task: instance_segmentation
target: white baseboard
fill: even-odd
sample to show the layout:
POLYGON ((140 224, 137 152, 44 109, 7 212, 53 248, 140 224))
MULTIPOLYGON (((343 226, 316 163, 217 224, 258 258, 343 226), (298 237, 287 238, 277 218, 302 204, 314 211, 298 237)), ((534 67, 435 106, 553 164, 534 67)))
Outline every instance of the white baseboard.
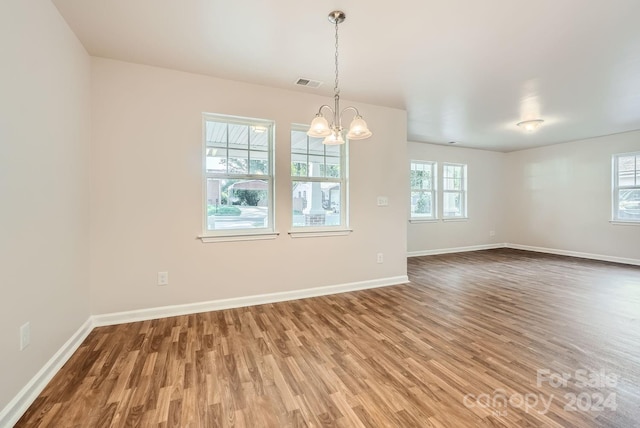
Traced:
POLYGON ((506 243, 505 247, 514 249, 560 255, 582 258, 596 260, 612 262, 633 265, 640 265, 640 260, 638 259, 617 257, 598 254, 578 252, 573 251, 532 246, 508 243, 506 243))
POLYGON ((506 247, 504 243, 498 243, 494 244, 489 244, 470 246, 462 247, 458 247, 439 249, 408 252, 406 257, 414 257, 432 255, 444 254, 466 252, 484 250, 502 248, 506 247))
POLYGON ((68 360, 95 327, 203 312, 265 304, 340 293, 395 285, 409 282, 408 277, 405 275, 330 286, 266 294, 196 303, 138 310, 91 316, 56 353, 0 413, 0 428, 12 427, 20 418, 54 376, 68 360))
POLYGON ((35 400, 54 376, 69 359, 78 348, 93 329, 92 317, 89 317, 85 322, 59 350, 53 356, 7 405, 0 413, 0 427, 12 427, 20 418, 28 408, 35 400))
POLYGON ((621 264, 640 266, 640 259, 634 259, 622 257, 607 256, 603 254, 582 253, 577 251, 561 250, 553 248, 536 247, 529 245, 525 245, 506 243, 501 244, 474 245, 467 247, 441 248, 433 250, 413 251, 407 253, 407 257, 433 256, 439 254, 463 253, 468 251, 491 250, 498 248, 512 248, 516 250, 532 251, 538 253, 556 254, 560 256, 578 257, 583 259, 598 260, 606 262, 623 263, 621 264))
POLYGON ((101 326, 148 320, 160 318, 227 309, 251 306, 327 295, 374 288, 401 284, 409 282, 408 277, 406 275, 337 285, 265 294, 195 303, 144 309, 97 315, 93 315, 93 322, 95 326, 101 326))
POLYGON ((491 244, 461 247, 439 249, 409 252, 407 253, 407 257, 414 257, 443 254, 466 252, 502 248, 508 248, 559 255, 611 262, 640 266, 640 259, 626 258, 597 254, 571 251, 567 250, 556 249, 509 243, 499 243, 497 244, 491 244))

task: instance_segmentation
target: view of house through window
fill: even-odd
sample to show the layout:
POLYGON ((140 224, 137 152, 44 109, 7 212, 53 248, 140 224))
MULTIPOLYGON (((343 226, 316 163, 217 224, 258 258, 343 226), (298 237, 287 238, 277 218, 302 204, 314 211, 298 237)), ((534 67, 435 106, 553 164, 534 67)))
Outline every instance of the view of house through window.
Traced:
POLYGON ((463 164, 452 164, 444 163, 443 168, 442 186, 443 192, 443 218, 467 218, 467 186, 466 173, 467 167, 463 164))
POLYGON ((205 214, 205 233, 214 234, 226 231, 249 231, 257 229, 273 230, 273 167, 272 162, 273 140, 273 122, 263 120, 204 114, 205 183, 206 195, 205 214))
POLYGON ((292 228, 301 228, 310 227, 321 228, 346 226, 346 180, 345 145, 322 145, 323 138, 311 138, 306 134, 307 128, 302 126, 293 126, 291 132, 291 171, 292 193, 292 228))
POLYGON ((640 222, 640 151, 635 153, 619 154, 613 156, 613 219, 619 221, 640 222))
POLYGON ((411 161, 410 179, 411 183, 411 218, 416 219, 424 218, 425 219, 434 219, 437 217, 436 212, 436 166, 435 162, 419 161, 411 161))

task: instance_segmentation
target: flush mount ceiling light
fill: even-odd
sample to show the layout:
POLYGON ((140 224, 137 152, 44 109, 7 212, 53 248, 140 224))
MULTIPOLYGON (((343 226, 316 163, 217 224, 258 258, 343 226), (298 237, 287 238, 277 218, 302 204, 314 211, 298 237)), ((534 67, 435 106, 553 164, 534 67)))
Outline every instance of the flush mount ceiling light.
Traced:
POLYGON ((251 127, 253 131, 253 132, 258 133, 264 133, 267 131, 267 127, 263 126, 257 126, 257 125, 251 127))
POLYGON ((313 137, 325 137, 323 144, 331 145, 344 144, 345 140, 343 133, 342 118, 343 114, 348 110, 354 110, 355 116, 350 125, 347 133, 346 138, 353 140, 357 140, 369 138, 372 134, 364 120, 356 108, 350 106, 340 110, 339 102, 340 100, 338 60, 338 25, 344 21, 346 17, 345 13, 341 11, 333 11, 328 16, 329 21, 335 25, 335 75, 334 98, 334 109, 328 105, 322 105, 311 123, 310 128, 306 135, 313 137), (323 109, 328 109, 332 115, 332 123, 330 125, 322 113, 323 109))
POLYGON ((524 121, 517 123, 517 126, 527 132, 532 132, 538 129, 544 121, 545 120, 538 119, 534 120, 530 120, 524 121))

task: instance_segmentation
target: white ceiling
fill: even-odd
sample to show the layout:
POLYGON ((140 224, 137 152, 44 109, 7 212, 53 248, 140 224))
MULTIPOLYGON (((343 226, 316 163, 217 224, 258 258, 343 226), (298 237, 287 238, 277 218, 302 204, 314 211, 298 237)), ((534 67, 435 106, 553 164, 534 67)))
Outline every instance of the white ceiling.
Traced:
POLYGON ((453 140, 460 146, 508 151, 640 129, 640 0, 484 0, 421 0, 379 1, 331 0, 324 2, 298 0, 52 0, 91 55, 175 69, 306 92, 332 96, 334 29, 325 16, 334 9, 344 10, 348 17, 340 27, 340 95, 349 100, 407 109, 409 140, 445 144, 453 140), (524 134, 514 125, 520 120, 543 118, 545 123, 535 134, 524 134), (298 76, 326 82, 314 90, 293 85, 298 76))

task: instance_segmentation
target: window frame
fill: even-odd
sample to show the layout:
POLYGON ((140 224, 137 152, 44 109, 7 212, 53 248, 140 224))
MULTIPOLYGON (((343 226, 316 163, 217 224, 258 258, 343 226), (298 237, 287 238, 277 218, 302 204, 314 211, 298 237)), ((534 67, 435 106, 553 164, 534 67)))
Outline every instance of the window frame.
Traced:
MULTIPOLYGON (((349 212, 350 206, 349 199, 348 148, 349 142, 345 137, 345 143, 339 145, 340 153, 340 177, 315 177, 309 176, 308 171, 306 176, 292 174, 293 153, 292 135, 293 131, 306 133, 309 129, 308 125, 297 124, 295 123, 290 126, 289 138, 290 142, 289 155, 290 155, 289 170, 289 196, 291 203, 291 208, 290 233, 291 237, 301 237, 343 235, 351 232, 349 225, 349 212), (309 226, 298 226, 294 225, 293 201, 293 190, 296 182, 303 182, 336 183, 340 185, 340 196, 341 200, 340 215, 340 225, 309 226)), ((307 146, 306 153, 308 166, 310 156, 309 149, 310 140, 314 139, 321 140, 323 139, 306 136, 307 140, 307 146)), ((322 157, 326 159, 327 155, 326 150, 327 145, 323 145, 325 149, 322 157)))
MULTIPOLYGON (((275 230, 275 130, 276 124, 273 120, 209 113, 202 113, 202 120, 202 205, 201 209, 202 223, 202 235, 198 237, 204 242, 210 242, 275 238, 279 234, 275 230), (209 230, 208 225, 208 179, 235 180, 256 180, 267 181, 267 225, 263 227, 241 228, 217 230, 209 230), (247 173, 230 173, 227 166, 227 173, 211 172, 207 171, 207 150, 211 148, 207 143, 207 122, 223 122, 229 125, 239 125, 265 127, 268 141, 266 150, 268 165, 266 174, 250 174, 251 139, 247 143, 247 173)), ((226 148, 227 152, 226 159, 229 160, 229 134, 227 130, 226 148)), ((246 136, 250 139, 250 130, 246 136)))
POLYGON ((463 220, 468 219, 468 208, 467 204, 468 192, 468 168, 467 164, 459 163, 443 162, 442 165, 442 219, 450 221, 453 220, 463 220), (448 167, 461 167, 462 174, 461 179, 461 190, 449 190, 446 188, 447 178, 456 178, 454 177, 445 177, 445 172, 448 167), (446 194, 460 194, 461 206, 461 215, 445 215, 444 208, 445 210, 445 204, 444 200, 446 194))
POLYGON ((431 221, 438 220, 438 209, 439 205, 437 200, 438 198, 438 164, 436 161, 410 160, 410 211, 409 209, 410 220, 415 222, 424 221, 431 221), (432 179, 431 188, 428 190, 413 188, 411 180, 411 173, 413 170, 413 166, 418 164, 430 166, 432 179), (413 192, 430 193, 431 195, 432 207, 430 215, 414 215, 412 208, 412 196, 413 192))
POLYGON ((621 218, 620 215, 619 205, 620 201, 619 198, 620 190, 635 190, 640 192, 640 179, 638 178, 640 174, 640 169, 638 165, 640 161, 640 151, 631 152, 615 154, 612 155, 612 195, 611 199, 612 203, 611 210, 611 222, 635 225, 640 225, 640 219, 621 218), (633 171, 634 185, 630 186, 620 186, 619 183, 620 174, 619 167, 619 159, 623 157, 629 157, 634 155, 635 159, 634 169, 633 171))

